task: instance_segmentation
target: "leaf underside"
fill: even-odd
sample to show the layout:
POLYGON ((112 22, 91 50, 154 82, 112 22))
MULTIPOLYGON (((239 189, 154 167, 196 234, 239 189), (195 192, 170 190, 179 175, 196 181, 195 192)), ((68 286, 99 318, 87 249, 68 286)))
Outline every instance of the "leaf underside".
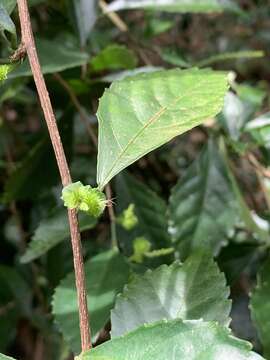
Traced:
POLYGON ((99 135, 97 177, 97 183, 101 189, 119 172, 149 152, 164 144, 176 136, 181 134, 202 123, 205 119, 215 116, 222 108, 224 96, 227 90, 227 73, 196 69, 184 70, 175 69, 164 71, 158 71, 151 74, 142 74, 119 81, 114 82, 101 98, 97 114, 99 122, 99 135))

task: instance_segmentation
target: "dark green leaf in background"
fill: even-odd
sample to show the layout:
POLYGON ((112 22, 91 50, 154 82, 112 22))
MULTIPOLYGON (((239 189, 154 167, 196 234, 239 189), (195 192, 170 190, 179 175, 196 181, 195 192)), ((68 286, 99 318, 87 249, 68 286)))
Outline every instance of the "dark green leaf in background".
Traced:
POLYGON ((94 71, 110 70, 127 69, 132 69, 136 67, 137 63, 137 59, 135 54, 130 50, 126 47, 122 45, 112 44, 104 49, 97 55, 91 60, 91 66, 94 71))
MULTIPOLYGON (((122 290, 124 285, 127 281, 129 276, 129 268, 124 258, 115 249, 102 253, 96 256, 85 263, 86 282, 92 334, 93 340, 98 333, 106 324, 109 319, 110 311, 113 307, 116 295, 122 290)), ((65 278, 56 289, 53 300, 53 312, 57 324, 71 348, 75 353, 79 353, 81 348, 79 325, 79 319, 74 274, 72 273, 65 278)))
POLYGON ((222 246, 226 245, 228 232, 233 229, 237 218, 237 204, 231 186, 224 161, 219 153, 218 147, 213 140, 209 140, 208 144, 202 152, 198 159, 188 168, 183 176, 178 183, 173 189, 170 199, 169 214, 169 227, 175 246, 179 251, 181 258, 186 258, 195 248, 205 248, 210 250, 213 254, 217 254, 222 246))
POLYGON ((263 346, 263 352, 264 356, 268 359, 270 358, 270 300, 270 259, 268 258, 266 262, 260 271, 257 278, 257 286, 253 291, 251 295, 251 312, 252 318, 255 324, 258 331, 259 337, 263 346))
MULTIPOLYGON (((64 207, 60 207, 62 208, 57 209, 46 219, 42 220, 35 232, 24 254, 22 255, 21 260, 22 263, 27 263, 34 260, 47 253, 51 249, 61 242, 68 239, 70 236, 70 232, 68 220, 67 215, 67 211, 64 207)), ((93 228, 96 224, 96 219, 84 213, 80 213, 79 224, 80 222, 80 230, 82 231, 93 228)))
MULTIPOLYGON (((40 39, 36 40, 37 49, 41 64, 43 74, 47 74, 64 71, 64 70, 80 66, 88 63, 89 59, 89 55, 85 52, 81 52, 79 48, 75 48, 65 45, 62 41, 54 40, 40 39)), ((10 78, 20 77, 25 76, 31 76, 31 70, 27 59, 23 64, 18 67, 18 69, 10 74, 10 78)))
POLYGON ((3 4, 0 4, 0 32, 6 31, 14 35, 16 34, 16 29, 14 24, 9 15, 9 13, 7 9, 5 8, 3 4))
POLYGON ((75 12, 76 22, 80 37, 81 46, 83 47, 85 46, 91 31, 95 23, 97 15, 96 12, 97 12, 96 7, 96 0, 71 0, 73 4, 75 12))
POLYGON ((156 249, 170 246, 170 238, 167 229, 167 218, 166 216, 167 208, 164 200, 160 197, 148 187, 127 173, 123 173, 118 176, 116 180, 117 202, 116 200, 118 214, 126 209, 130 204, 134 204, 134 211, 138 219, 139 223, 132 231, 125 231, 119 228, 119 238, 121 246, 130 253, 132 242, 137 236, 145 236, 151 243, 153 248, 156 249))

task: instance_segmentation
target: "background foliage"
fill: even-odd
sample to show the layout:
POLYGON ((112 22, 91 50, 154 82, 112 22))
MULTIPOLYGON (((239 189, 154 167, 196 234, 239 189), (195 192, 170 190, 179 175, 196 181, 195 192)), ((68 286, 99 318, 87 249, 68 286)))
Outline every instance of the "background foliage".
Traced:
MULTIPOLYGON (((102 188, 111 180, 113 202, 116 214, 115 229, 107 211, 98 221, 83 213, 80 222, 82 233, 92 329, 95 345, 105 343, 94 350, 91 358, 97 359, 109 353, 112 359, 126 359, 127 352, 146 359, 147 348, 134 348, 133 343, 156 341, 156 353, 151 353, 148 358, 167 359, 173 344, 164 340, 164 333, 179 337, 179 344, 185 343, 183 332, 192 332, 197 355, 207 351, 207 359, 214 358, 225 345, 240 359, 256 359, 248 344, 230 336, 227 325, 239 339, 250 341, 257 352, 270 360, 270 285, 269 252, 270 196, 270 133, 269 59, 270 3, 265 0, 220 1, 216 0, 185 1, 177 0, 155 1, 138 0, 101 2, 90 0, 31 0, 31 14, 38 50, 74 181, 90 184, 102 188), (200 348, 199 339, 207 334, 212 338, 211 348, 200 348), (97 134, 97 116, 100 124, 98 158, 95 140, 97 134), (165 109, 156 122, 156 112, 160 105, 165 109), (230 90, 221 102, 226 90, 227 71, 230 90), (180 127, 174 121, 179 115, 184 120, 180 127), (163 309, 160 305, 163 298, 170 300, 163 309), (116 338, 127 331, 134 330, 123 338, 116 338), (168 69, 165 80, 160 69, 168 69), (120 252, 111 246, 117 242, 120 252), (210 68, 223 71, 213 74, 210 68), (211 323, 201 323, 200 317, 211 323), (154 325, 143 325, 157 321, 154 325)), ((43 120, 28 61, 23 59, 11 64, 9 58, 18 47, 20 35, 16 1, 0 0, 0 221, 0 352, 21 359, 43 359, 68 360, 80 352, 80 343, 72 258, 66 214, 60 199, 61 187, 52 149, 43 120)), ((187 345, 175 350, 175 357, 192 358, 184 352, 187 345)), ((80 359, 90 358, 87 352, 80 359)))

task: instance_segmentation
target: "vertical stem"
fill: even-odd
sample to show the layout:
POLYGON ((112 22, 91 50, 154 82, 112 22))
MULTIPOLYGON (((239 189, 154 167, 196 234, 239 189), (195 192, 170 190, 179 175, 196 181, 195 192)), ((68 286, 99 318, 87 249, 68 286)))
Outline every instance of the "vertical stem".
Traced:
MULTIPOLYGON (((19 17, 20 21, 22 37, 22 42, 25 47, 38 93, 41 105, 47 125, 54 151, 63 186, 70 184, 72 180, 61 140, 52 106, 42 72, 37 53, 31 24, 27 0, 18 0, 19 17)), ((80 234, 76 210, 68 210, 68 214, 73 254, 74 265, 78 302, 80 323, 81 343, 82 351, 85 351, 91 348, 91 340, 86 290, 82 251, 80 234)))

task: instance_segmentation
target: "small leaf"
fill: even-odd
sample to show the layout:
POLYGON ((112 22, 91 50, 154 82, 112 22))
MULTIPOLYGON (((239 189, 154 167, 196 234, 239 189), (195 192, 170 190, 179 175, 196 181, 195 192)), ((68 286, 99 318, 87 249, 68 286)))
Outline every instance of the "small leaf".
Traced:
POLYGON ((258 331, 261 342, 263 346, 263 353, 268 360, 270 357, 270 320, 269 316, 270 312, 270 304, 269 300, 270 296, 270 258, 268 258, 265 264, 260 271, 257 278, 257 285, 255 289, 251 295, 251 306, 250 304, 252 318, 255 324, 258 331))
POLYGON ((267 112, 252 120, 247 123, 245 127, 245 130, 250 133, 258 143, 260 145, 264 146, 269 149, 270 147, 270 112, 267 112))
MULTIPOLYGON (((111 250, 98 255, 86 262, 85 266, 87 291, 92 334, 93 340, 109 319, 110 311, 113 307, 116 295, 121 291, 129 276, 129 268, 124 258, 115 250, 111 250)), ((77 296, 75 284, 74 274, 72 273, 65 278, 56 289, 53 300, 53 311, 55 319, 65 338, 75 353, 79 353, 81 348, 80 339, 79 322, 77 300, 77 296)))
POLYGON ((15 7, 17 2, 16 0, 1 0, 1 4, 7 11, 9 15, 11 14, 15 7))
POLYGON ((108 46, 104 49, 96 56, 92 59, 91 64, 93 70, 96 71, 110 70, 127 69, 132 69, 136 67, 137 63, 137 59, 134 53, 126 47, 122 45, 113 44, 108 46))
POLYGON ((132 9, 143 8, 148 9, 161 10, 171 12, 178 12, 183 13, 190 12, 199 13, 220 12, 226 10, 236 11, 239 12, 239 9, 235 3, 229 0, 114 0, 108 7, 108 11, 117 11, 125 9, 132 9))
POLYGON ((122 170, 149 152, 155 149, 177 136, 200 124, 206 119, 214 116, 221 110, 225 93, 227 89, 227 74, 217 71, 192 69, 183 71, 176 69, 145 74, 141 74, 115 82, 105 92, 100 101, 97 115, 99 120, 99 145, 98 158, 97 183, 102 190, 109 180, 122 170))
POLYGON ((232 92, 228 92, 225 97, 224 106, 222 112, 219 116, 219 120, 220 120, 225 129, 233 140, 237 141, 240 136, 244 126, 252 114, 253 109, 251 108, 249 104, 243 101, 236 95, 232 92))
MULTIPOLYGON (((47 253, 51 249, 61 242, 69 238, 70 236, 70 232, 67 215, 67 211, 63 208, 59 208, 54 211, 47 219, 42 220, 35 232, 24 254, 22 255, 21 260, 22 263, 28 263, 34 260, 47 253)), ((96 219, 87 214, 83 213, 79 217, 80 229, 82 231, 93 228, 96 224, 96 219)))
MULTIPOLYGON (((86 53, 80 51, 80 49, 69 47, 57 40, 51 40, 39 39, 36 41, 37 49, 41 64, 43 74, 47 74, 64 71, 64 70, 80 66, 86 64, 89 60, 89 55, 86 53)), ((28 76, 32 75, 28 60, 26 60, 23 64, 19 66, 17 70, 13 72, 10 76, 10 78, 28 76)))
POLYGON ((229 323, 229 315, 231 307, 231 303, 228 299, 229 294, 224 275, 219 271, 218 267, 207 253, 202 252, 194 254, 186 260, 184 264, 175 263, 171 266, 163 265, 152 271, 148 271, 142 276, 136 276, 124 289, 123 294, 117 297, 116 304, 111 314, 112 328, 111 335, 114 337, 122 335, 144 324, 149 324, 159 320, 180 318, 184 320, 189 319, 202 319, 206 321, 210 321, 214 320, 226 325, 229 323))
POLYGON ((94 0, 71 0, 73 1, 74 11, 75 9, 76 22, 80 37, 80 42, 82 47, 84 47, 85 46, 92 29, 95 23, 97 15, 96 12, 96 1, 94 0))
POLYGON ((164 321, 141 327, 134 331, 122 337, 116 338, 80 355, 76 360, 154 360, 199 360, 264 360, 261 356, 251 351, 252 347, 250 343, 238 339, 232 336, 230 330, 212 322, 172 320, 173 321, 164 321))
POLYGON ((12 20, 11 19, 7 10, 4 6, 5 5, 1 3, 0 6, 0 32, 5 31, 6 31, 12 34, 12 35, 16 35, 16 28, 12 20))
POLYGON ((198 158, 189 168, 172 191, 169 210, 170 214, 170 231, 172 235, 175 246, 180 251, 180 257, 184 259, 196 248, 202 248, 211 249, 213 254, 217 254, 222 246, 226 243, 227 235, 230 229, 233 229, 237 216, 237 204, 231 186, 224 161, 219 153, 218 146, 211 140, 198 158))

